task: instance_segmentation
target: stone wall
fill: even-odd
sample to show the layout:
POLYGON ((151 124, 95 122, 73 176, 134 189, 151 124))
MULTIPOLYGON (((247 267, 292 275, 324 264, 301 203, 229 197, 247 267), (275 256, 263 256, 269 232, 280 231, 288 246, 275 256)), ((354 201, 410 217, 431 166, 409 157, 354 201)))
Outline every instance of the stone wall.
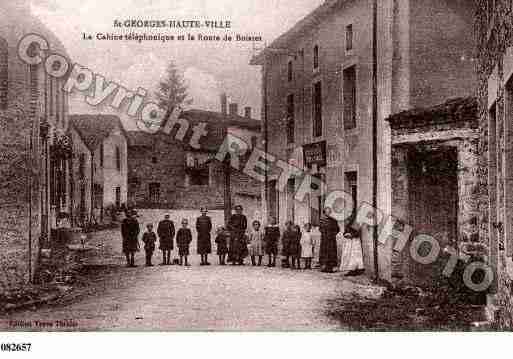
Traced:
POLYGON ((49 86, 50 79, 44 72, 42 66, 30 67, 19 59, 17 48, 18 43, 25 34, 36 33, 46 38, 53 50, 66 54, 59 41, 36 17, 32 16, 27 0, 13 2, 4 2, 0 16, 0 173, 2 180, 0 192, 0 291, 12 289, 27 283, 37 269, 40 243, 45 240, 44 235, 49 232, 52 221, 44 221, 52 215, 52 209, 47 201, 49 197, 48 186, 48 174, 45 170, 45 166, 47 153, 43 145, 40 126, 43 121, 49 125, 49 146, 52 142, 56 129, 63 130, 67 125, 67 102, 62 91, 55 91, 57 84, 53 79, 54 98, 50 96, 49 86))
MULTIPOLYGON (((405 224, 412 226, 414 235, 425 234, 432 236, 438 241, 442 249, 450 246, 456 251, 464 244, 478 241, 478 165, 478 140, 477 101, 473 98, 446 101, 446 103, 427 109, 411 110, 390 117, 392 132, 392 214, 401 221, 401 227, 405 224), (442 151, 451 151, 457 155, 454 159, 456 167, 454 182, 444 184, 454 186, 457 205, 455 212, 456 233, 450 233, 446 236, 442 233, 437 233, 437 228, 431 228, 432 233, 424 233, 426 228, 415 228, 416 221, 414 211, 417 205, 414 201, 424 197, 414 196, 415 165, 419 159, 418 154, 428 155, 442 151)), ((393 253, 392 266, 393 277, 400 278, 417 285, 434 285, 444 278, 442 273, 447 261, 442 255, 432 266, 419 265, 411 257, 409 243, 402 251, 393 253)), ((425 213, 430 216, 435 214, 425 213)))
POLYGON ((36 269, 39 250, 40 223, 39 208, 39 184, 38 177, 33 175, 33 171, 37 171, 34 158, 34 152, 31 153, 29 144, 30 140, 31 121, 21 117, 6 115, 0 112, 0 175, 3 180, 0 188, 0 293, 20 286, 27 282, 31 275, 36 269))
POLYGON ((0 79, 3 84, 2 94, 3 98, 0 110, 0 174, 2 181, 0 188, 0 292, 16 288, 28 282, 37 267, 41 226, 39 193, 40 179, 38 175, 40 170, 39 145, 39 122, 32 117, 30 102, 31 94, 38 96, 39 88, 34 88, 32 93, 27 80, 29 72, 28 66, 20 62, 17 57, 15 39, 10 38, 4 39, 0 31, 0 41, 4 46, 0 57, 2 61, 2 73, 8 76, 0 79))
MULTIPOLYGON (((495 0, 495 7, 490 10, 486 8, 489 1, 479 0, 475 25, 475 33, 478 43, 477 53, 478 57, 477 67, 479 86, 479 114, 480 122, 479 165, 478 169, 479 179, 479 240, 490 248, 489 256, 491 265, 497 269, 497 287, 492 291, 497 293, 496 298, 489 304, 496 304, 495 321, 500 329, 513 328, 513 305, 511 277, 507 269, 511 262, 511 258, 506 257, 503 244, 504 229, 497 224, 504 222, 505 214, 503 191, 504 186, 502 154, 505 148, 504 137, 504 88, 505 80, 503 59, 507 49, 513 45, 513 9, 509 0, 495 0), (497 128, 493 129, 489 128, 489 98, 496 98, 496 108, 497 128), (489 158, 496 155, 497 163, 490 166, 489 158), (497 205, 497 211, 489 212, 490 205, 497 205), (489 81, 492 77, 496 86, 489 87, 489 81), (490 190, 489 185, 498 182, 498 186, 490 190), (490 143, 489 138, 495 131, 494 141, 490 143)), ((505 161, 512 161, 508 157, 505 161)))

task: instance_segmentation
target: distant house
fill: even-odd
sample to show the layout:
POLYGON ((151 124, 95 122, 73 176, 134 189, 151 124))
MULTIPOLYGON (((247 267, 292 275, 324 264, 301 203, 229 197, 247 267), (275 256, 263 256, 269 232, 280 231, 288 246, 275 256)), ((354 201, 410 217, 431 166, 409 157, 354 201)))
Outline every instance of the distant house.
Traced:
POLYGON ((70 137, 72 138, 74 158, 72 174, 74 179, 73 197, 74 207, 73 212, 76 225, 83 225, 89 223, 101 223, 109 220, 110 211, 115 208, 117 209, 127 202, 127 174, 128 170, 127 157, 127 135, 118 117, 111 115, 70 115, 70 137))
MULTIPOLYGON (((226 98, 222 97, 222 112, 207 111, 194 109, 183 112, 180 117, 188 127, 185 135, 181 141, 176 134, 183 128, 176 125, 169 135, 162 131, 152 134, 140 131, 129 131, 128 156, 129 170, 128 175, 129 187, 128 192, 129 204, 138 208, 153 207, 176 209, 198 209, 205 206, 211 209, 222 209, 224 205, 223 193, 225 177, 223 166, 215 157, 228 133, 245 141, 250 146, 256 146, 260 138, 260 121, 252 119, 250 108, 245 108, 245 116, 239 116, 237 106, 232 103, 228 114, 226 103, 226 98), (194 126, 205 123, 207 134, 199 139, 199 148, 194 148, 190 143, 194 126)), ((232 204, 242 204, 249 216, 258 215, 261 196, 260 183, 239 171, 231 171, 230 181, 232 204)))

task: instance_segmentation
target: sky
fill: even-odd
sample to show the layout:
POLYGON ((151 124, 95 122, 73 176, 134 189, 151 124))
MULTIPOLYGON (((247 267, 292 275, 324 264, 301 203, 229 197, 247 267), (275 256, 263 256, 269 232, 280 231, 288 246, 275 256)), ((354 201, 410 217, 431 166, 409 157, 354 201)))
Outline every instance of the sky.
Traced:
MULTIPOLYGON (((219 111, 219 94, 226 92, 230 102, 239 103, 240 113, 245 106, 253 107, 253 117, 260 119, 261 91, 260 67, 249 65, 250 58, 261 48, 269 43, 322 3, 323 0, 131 0, 31 0, 32 12, 37 16, 60 38, 73 62, 81 64, 102 75, 107 79, 131 89, 142 87, 153 93, 164 74, 168 61, 173 61, 182 72, 188 85, 193 108, 219 111), (88 41, 81 40, 83 32, 95 35, 99 32, 120 32, 112 26, 115 19, 124 20, 130 19, 197 20, 228 20, 233 23, 229 32, 262 37, 263 42, 200 42, 196 41, 174 42, 165 44, 150 42, 141 44, 132 42, 88 41)), ((78 113, 111 112, 109 108, 94 108, 85 103, 83 96, 73 96, 70 112, 78 113)), ((208 35, 213 33, 223 35, 225 30, 212 31, 203 29, 191 31, 208 35)), ((132 130, 134 125, 125 114, 119 113, 126 127, 132 130)))

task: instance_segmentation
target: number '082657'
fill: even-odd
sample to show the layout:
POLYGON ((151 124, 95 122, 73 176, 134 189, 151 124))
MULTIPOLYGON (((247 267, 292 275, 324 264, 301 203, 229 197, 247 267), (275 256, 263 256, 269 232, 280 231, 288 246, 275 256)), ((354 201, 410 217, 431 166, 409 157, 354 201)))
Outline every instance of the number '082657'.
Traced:
POLYGON ((30 352, 31 348, 31 344, 29 343, 2 343, 0 346, 1 351, 4 352, 30 352))

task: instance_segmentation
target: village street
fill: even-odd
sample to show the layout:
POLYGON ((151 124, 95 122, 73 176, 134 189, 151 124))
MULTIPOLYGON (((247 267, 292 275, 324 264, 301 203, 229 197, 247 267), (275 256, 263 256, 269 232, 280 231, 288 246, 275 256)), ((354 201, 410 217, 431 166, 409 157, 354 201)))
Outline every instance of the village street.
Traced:
MULTIPOLYGON (((331 319, 326 315, 328 303, 345 294, 357 294, 367 298, 376 296, 376 290, 369 286, 348 281, 339 273, 325 274, 315 271, 293 271, 289 269, 243 266, 218 266, 216 258, 211 256, 212 266, 200 266, 196 255, 192 256, 191 267, 172 266, 145 268, 143 264, 143 254, 139 253, 137 260, 138 268, 124 268, 118 229, 96 233, 89 242, 98 248, 95 258, 89 261, 88 272, 89 283, 78 295, 49 305, 8 315, 0 320, 0 329, 19 330, 248 330, 330 330, 343 329, 337 320, 331 319), (63 328, 36 328, 36 321, 45 322, 66 321, 70 324, 63 328), (33 323, 30 328, 13 328, 13 322, 33 323)), ((161 258, 155 257, 154 262, 159 263, 161 258)))

